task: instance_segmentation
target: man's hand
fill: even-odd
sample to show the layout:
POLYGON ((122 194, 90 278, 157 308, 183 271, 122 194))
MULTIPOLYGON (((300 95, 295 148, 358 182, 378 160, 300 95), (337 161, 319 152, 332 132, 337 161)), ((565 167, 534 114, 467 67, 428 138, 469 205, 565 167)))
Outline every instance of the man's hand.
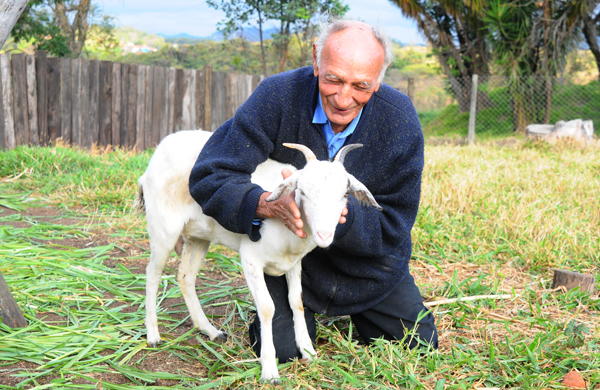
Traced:
MULTIPOLYGON (((301 238, 307 238, 307 234, 302 230, 303 224, 300 211, 295 201, 295 193, 293 192, 286 196, 283 196, 276 200, 271 202, 266 202, 265 199, 272 194, 270 192, 266 192, 261 195, 255 216, 258 218, 277 218, 282 221, 287 228, 301 238)), ((282 177, 285 179, 292 175, 292 172, 288 169, 282 169, 282 177)))
MULTIPOLYGON (((261 195, 255 216, 257 218, 277 218, 282 221, 287 228, 301 238, 307 238, 307 234, 302 230, 303 224, 300 211, 295 201, 295 193, 293 192, 274 201, 268 202, 265 199, 271 195, 271 192, 266 192, 261 195)), ((339 223, 345 223, 348 211, 345 206, 340 217, 339 223)), ((284 180, 291 176, 292 172, 286 168, 281 171, 284 180)))

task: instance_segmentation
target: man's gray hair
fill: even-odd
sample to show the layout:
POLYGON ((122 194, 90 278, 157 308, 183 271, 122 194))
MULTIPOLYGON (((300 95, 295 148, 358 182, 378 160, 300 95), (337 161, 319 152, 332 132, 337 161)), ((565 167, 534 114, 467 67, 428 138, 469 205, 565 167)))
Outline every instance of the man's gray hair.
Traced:
MULTIPOLYGON (((320 25, 320 33, 316 43, 316 57, 317 67, 320 67, 323 47, 324 47, 326 42, 331 36, 348 28, 357 27, 362 27, 366 25, 365 23, 356 20, 344 19, 332 19, 320 25)), ((378 83, 383 80, 388 65, 393 61, 394 57, 391 40, 378 26, 371 26, 367 24, 370 28, 374 38, 381 46, 384 52, 384 64, 378 79, 378 83)))

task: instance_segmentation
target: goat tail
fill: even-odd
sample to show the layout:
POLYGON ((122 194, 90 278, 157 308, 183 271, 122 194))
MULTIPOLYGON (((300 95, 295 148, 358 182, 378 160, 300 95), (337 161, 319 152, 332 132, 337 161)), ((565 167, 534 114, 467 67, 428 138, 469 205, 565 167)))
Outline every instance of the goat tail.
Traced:
POLYGON ((133 208, 135 212, 141 215, 145 214, 145 203, 144 198, 143 187, 140 183, 138 193, 135 199, 133 204, 133 208))

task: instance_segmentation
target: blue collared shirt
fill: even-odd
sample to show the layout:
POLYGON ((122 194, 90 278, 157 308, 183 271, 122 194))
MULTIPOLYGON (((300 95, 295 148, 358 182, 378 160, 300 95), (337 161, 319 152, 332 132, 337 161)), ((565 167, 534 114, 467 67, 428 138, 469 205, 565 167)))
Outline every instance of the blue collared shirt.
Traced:
POLYGON ((319 94, 318 104, 315 111, 312 123, 321 124, 327 142, 329 158, 333 158, 335 155, 343 145, 347 137, 353 133, 360 119, 362 112, 362 108, 357 117, 352 120, 345 130, 337 134, 334 133, 330 121, 324 111, 322 104, 321 95, 319 94))

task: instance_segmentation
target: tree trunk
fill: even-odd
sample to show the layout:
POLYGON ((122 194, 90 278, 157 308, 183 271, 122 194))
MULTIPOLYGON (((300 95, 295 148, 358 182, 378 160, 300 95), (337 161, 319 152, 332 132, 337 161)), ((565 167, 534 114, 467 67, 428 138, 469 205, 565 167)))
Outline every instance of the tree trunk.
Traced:
POLYGON ((27 6, 29 0, 0 0, 0 49, 2 48, 14 26, 21 15, 27 6))
POLYGON ((79 58, 85 43, 86 36, 89 28, 89 25, 87 20, 90 9, 90 0, 80 0, 80 2, 69 9, 67 2, 59 2, 55 4, 53 11, 59 26, 67 38, 72 58, 79 58), (75 15, 72 23, 69 23, 69 17, 68 13, 76 11, 75 15))
POLYGON ((599 71, 599 81, 600 79, 600 48, 598 43, 597 36, 596 22, 591 16, 587 15, 583 17, 583 31, 586 41, 590 48, 595 58, 595 61, 599 71))

